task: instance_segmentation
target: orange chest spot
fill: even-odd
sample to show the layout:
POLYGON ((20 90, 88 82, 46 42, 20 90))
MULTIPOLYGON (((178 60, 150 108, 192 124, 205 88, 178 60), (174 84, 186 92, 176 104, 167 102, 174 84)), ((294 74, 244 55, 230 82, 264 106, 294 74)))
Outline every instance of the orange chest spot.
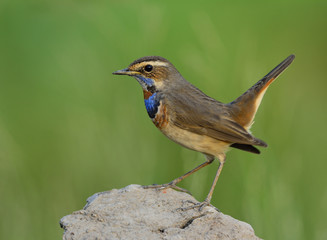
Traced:
POLYGON ((161 104, 156 115, 154 119, 153 118, 153 123, 155 124, 157 128, 162 129, 166 127, 169 121, 169 119, 166 106, 161 104))
POLYGON ((148 98, 152 96, 152 93, 149 91, 143 90, 144 98, 145 99, 150 99, 148 98))

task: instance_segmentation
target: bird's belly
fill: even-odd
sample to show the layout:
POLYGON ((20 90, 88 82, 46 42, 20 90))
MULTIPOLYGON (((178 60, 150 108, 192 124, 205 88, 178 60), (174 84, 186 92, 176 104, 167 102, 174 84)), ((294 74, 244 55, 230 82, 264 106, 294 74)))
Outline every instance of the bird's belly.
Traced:
POLYGON ((169 138, 173 141, 187 148, 203 153, 215 156, 219 156, 220 154, 224 153, 229 149, 230 143, 225 142, 203 135, 196 134, 180 128, 175 126, 172 124, 166 124, 168 125, 160 130, 169 138))
POLYGON ((211 155, 218 157, 220 154, 225 153, 230 145, 230 143, 224 142, 207 136, 194 133, 180 128, 176 126, 171 122, 170 117, 165 104, 158 104, 157 111, 152 119, 153 122, 160 131, 170 139, 175 142, 187 148, 203 153, 211 155))

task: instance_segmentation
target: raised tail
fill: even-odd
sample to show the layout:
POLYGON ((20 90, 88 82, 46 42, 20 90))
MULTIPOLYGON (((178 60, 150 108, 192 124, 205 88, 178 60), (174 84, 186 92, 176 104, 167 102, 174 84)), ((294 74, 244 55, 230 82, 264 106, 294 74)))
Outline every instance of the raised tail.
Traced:
POLYGON ((250 128, 253 122, 254 117, 260 104, 263 97, 268 87, 287 67, 291 64, 295 57, 295 55, 291 55, 283 61, 248 90, 234 101, 228 104, 231 109, 232 116, 236 122, 237 122, 246 129, 250 128))

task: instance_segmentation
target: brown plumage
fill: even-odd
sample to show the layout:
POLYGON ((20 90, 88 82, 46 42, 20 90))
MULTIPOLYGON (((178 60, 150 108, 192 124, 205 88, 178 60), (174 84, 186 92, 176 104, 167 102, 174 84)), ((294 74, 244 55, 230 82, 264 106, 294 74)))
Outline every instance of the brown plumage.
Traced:
POLYGON ((209 164, 217 157, 220 162, 216 175, 209 193, 205 201, 195 205, 201 208, 209 204, 217 181, 225 161, 225 154, 229 147, 232 147, 257 154, 261 152, 255 146, 268 147, 265 142, 253 136, 249 131, 255 115, 264 94, 268 87, 289 65, 293 60, 295 56, 291 55, 281 63, 242 95, 232 102, 225 104, 210 97, 184 79, 174 66, 167 60, 161 57, 155 56, 144 57, 137 60, 130 64, 128 68, 114 72, 114 74, 133 76, 139 82, 143 89, 146 108, 151 119, 161 132, 169 138, 179 144, 187 148, 203 153, 206 157, 207 161, 180 177, 167 184, 146 187, 163 188, 171 187, 180 190, 187 191, 175 185, 188 176, 209 164))

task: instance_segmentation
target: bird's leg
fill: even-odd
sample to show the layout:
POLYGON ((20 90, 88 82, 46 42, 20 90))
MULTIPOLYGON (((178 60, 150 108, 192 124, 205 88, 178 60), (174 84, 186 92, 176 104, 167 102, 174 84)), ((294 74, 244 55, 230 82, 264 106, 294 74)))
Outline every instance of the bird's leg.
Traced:
POLYGON ((144 186, 142 187, 146 189, 150 188, 154 188, 162 190, 168 188, 172 188, 179 191, 186 192, 190 194, 191 194, 188 190, 181 188, 175 185, 177 184, 190 175, 194 173, 204 167, 212 163, 215 157, 207 155, 206 156, 207 161, 198 166, 180 177, 177 178, 170 182, 166 184, 156 185, 152 185, 144 186))
POLYGON ((219 165, 213 182, 209 192, 205 200, 204 201, 185 208, 182 208, 182 210, 187 210, 199 207, 199 211, 200 211, 206 206, 210 205, 210 203, 214 189, 215 187, 221 172, 226 158, 225 154, 221 154, 219 157, 220 164, 219 165))

